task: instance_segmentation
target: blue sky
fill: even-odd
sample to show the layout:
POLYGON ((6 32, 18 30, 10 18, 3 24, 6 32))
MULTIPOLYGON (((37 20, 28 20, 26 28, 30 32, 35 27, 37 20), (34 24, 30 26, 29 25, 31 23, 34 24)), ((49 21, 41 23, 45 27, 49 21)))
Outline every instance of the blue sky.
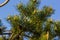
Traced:
MULTIPOLYGON (((6 29, 10 29, 9 25, 10 26, 7 22, 6 19, 6 17, 9 15, 15 15, 20 13, 18 12, 16 6, 19 2, 20 4, 20 1, 24 3, 25 3, 29 0, 10 0, 5 6, 1 7, 0 8, 0 19, 2 19, 3 24, 9 28, 6 29)), ((42 6, 47 5, 48 6, 52 6, 53 8, 54 10, 55 8, 55 14, 52 15, 52 18, 55 20, 60 20, 60 13, 59 15, 60 11, 60 8, 59 3, 60 5, 60 0, 42 0, 39 8, 42 8, 42 6)), ((4 2, 6 0, 0 0, 0 3, 4 2)))

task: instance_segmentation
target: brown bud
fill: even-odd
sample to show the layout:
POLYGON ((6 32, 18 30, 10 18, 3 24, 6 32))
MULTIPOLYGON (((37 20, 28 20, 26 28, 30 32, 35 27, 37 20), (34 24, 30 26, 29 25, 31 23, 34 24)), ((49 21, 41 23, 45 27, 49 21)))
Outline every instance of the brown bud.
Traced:
POLYGON ((36 2, 38 0, 33 0, 33 2, 36 2))

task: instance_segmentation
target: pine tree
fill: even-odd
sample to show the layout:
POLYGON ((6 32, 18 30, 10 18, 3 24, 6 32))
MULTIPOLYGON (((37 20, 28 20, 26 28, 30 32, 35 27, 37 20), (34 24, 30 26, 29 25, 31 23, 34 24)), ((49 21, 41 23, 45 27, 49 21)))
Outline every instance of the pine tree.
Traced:
POLYGON ((7 39, 3 37, 5 36, 3 36, 6 29, 5 25, 4 27, 0 18, 0 36, 2 36, 0 40, 5 40, 7 39))
POLYGON ((26 37, 30 40, 52 40, 56 35, 60 35, 60 29, 59 25, 60 27, 60 22, 57 22, 50 18, 53 13, 54 15, 54 9, 53 8, 49 6, 45 6, 41 9, 38 9, 39 5, 40 5, 40 1, 38 0, 29 0, 29 1, 27 5, 21 4, 21 3, 17 5, 17 8, 20 13, 19 15, 10 16, 9 15, 7 19, 8 21, 9 22, 10 22, 12 29, 11 27, 12 33, 9 40, 23 40, 24 38, 25 37, 26 37))

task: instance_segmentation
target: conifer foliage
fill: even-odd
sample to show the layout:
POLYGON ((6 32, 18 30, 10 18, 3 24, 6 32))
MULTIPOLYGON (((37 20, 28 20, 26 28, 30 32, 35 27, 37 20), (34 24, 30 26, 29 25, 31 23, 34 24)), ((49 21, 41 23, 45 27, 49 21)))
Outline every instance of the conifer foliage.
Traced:
POLYGON ((48 8, 48 6, 44 6, 42 9, 38 9, 38 8, 40 4, 40 0, 29 0, 28 4, 26 5, 21 4, 21 3, 17 5, 17 8, 20 13, 19 15, 10 16, 9 15, 7 19, 11 25, 12 29, 11 27, 12 33, 9 39, 10 40, 23 40, 25 36, 26 38, 27 36, 28 40, 52 40, 56 35, 60 35, 60 22, 56 22, 54 21, 50 18, 53 13, 54 15, 54 9, 53 8, 49 6, 48 8))

